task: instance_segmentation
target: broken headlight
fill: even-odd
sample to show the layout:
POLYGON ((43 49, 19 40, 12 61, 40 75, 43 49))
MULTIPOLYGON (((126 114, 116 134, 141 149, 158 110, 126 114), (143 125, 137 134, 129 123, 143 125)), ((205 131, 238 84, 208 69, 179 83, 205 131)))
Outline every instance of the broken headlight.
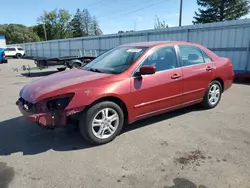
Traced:
POLYGON ((66 95, 58 96, 51 98, 48 99, 40 102, 36 105, 37 110, 40 112, 50 111, 55 110, 64 110, 68 105, 72 99, 74 95, 75 94, 68 94, 66 95))

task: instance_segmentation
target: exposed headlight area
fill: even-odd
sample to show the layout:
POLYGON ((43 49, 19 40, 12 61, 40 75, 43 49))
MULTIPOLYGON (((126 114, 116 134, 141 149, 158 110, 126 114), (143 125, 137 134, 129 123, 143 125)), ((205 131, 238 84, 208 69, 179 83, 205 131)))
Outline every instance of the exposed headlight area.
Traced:
POLYGON ((25 100, 21 97, 20 97, 16 103, 16 105, 21 105, 25 111, 34 112, 36 111, 35 106, 35 105, 25 100))
POLYGON ((71 100, 71 98, 69 97, 64 97, 66 98, 54 99, 47 102, 47 107, 49 111, 54 110, 64 110, 68 105, 71 100))
POLYGON ((58 96, 41 101, 36 104, 36 108, 39 113, 42 112, 47 112, 51 111, 58 110, 60 111, 65 109, 68 106, 74 95, 72 92, 71 94, 69 94, 58 96))

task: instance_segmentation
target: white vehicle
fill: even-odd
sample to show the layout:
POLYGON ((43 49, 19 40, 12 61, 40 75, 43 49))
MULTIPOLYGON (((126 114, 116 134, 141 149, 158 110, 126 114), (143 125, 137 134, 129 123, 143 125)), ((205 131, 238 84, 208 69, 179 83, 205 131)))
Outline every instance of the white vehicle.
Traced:
POLYGON ((9 47, 5 49, 5 56, 8 57, 13 57, 20 58, 24 56, 25 56, 25 50, 23 48, 19 47, 9 47))

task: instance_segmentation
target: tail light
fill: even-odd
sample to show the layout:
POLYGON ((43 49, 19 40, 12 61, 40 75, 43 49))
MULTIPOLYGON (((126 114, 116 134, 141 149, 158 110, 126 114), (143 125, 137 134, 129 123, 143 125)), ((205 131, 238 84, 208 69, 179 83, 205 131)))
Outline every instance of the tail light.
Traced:
POLYGON ((5 56, 5 52, 3 50, 2 55, 3 58, 5 56))

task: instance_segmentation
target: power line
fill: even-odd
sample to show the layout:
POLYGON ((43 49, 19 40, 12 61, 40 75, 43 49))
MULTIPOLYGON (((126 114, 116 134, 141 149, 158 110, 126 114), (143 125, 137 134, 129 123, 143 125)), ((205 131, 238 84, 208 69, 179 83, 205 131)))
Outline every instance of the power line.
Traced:
MULTIPOLYGON (((114 20, 120 17, 133 13, 146 9, 158 4, 162 3, 168 0, 162 0, 162 1, 155 3, 149 5, 145 7, 143 7, 139 9, 132 11, 119 15, 115 17, 109 18, 111 19, 107 21, 109 21, 114 20)), ((102 22, 101 20, 100 22, 102 22)))
MULTIPOLYGON (((128 6, 130 7, 124 6, 120 9, 116 9, 115 8, 116 12, 120 12, 121 11, 126 10, 131 7, 135 8, 136 7, 140 5, 141 7, 142 4, 142 2, 135 4, 128 6)), ((143 4, 145 4, 149 2, 156 1, 154 0, 147 0, 143 2, 143 4)), ((109 19, 110 17, 105 17, 104 15, 104 21, 105 19, 105 18, 109 19)), ((107 14, 109 14, 111 10, 106 10, 108 11, 107 14)), ((111 6, 110 8, 113 10, 113 9, 111 6)), ((99 16, 102 17, 103 19, 103 16, 99 16)), ((119 0, 115 1, 117 2, 119 0)), ((123 1, 125 0, 121 0, 123 1)))
MULTIPOLYGON (((133 6, 134 7, 139 5, 143 5, 142 4, 141 2, 134 5, 132 5, 129 7, 133 6)), ((146 0, 148 1, 142 2, 145 3, 150 2, 151 1, 151 2, 155 0, 146 0)), ((123 7, 123 8, 119 10, 119 11, 127 9, 127 7, 123 7)), ((125 0, 125 2, 126 2, 126 1, 125 0)))
POLYGON ((87 4, 87 8, 91 8, 95 6, 96 5, 100 4, 102 2, 106 0, 100 0, 92 4, 88 5, 87 4))

